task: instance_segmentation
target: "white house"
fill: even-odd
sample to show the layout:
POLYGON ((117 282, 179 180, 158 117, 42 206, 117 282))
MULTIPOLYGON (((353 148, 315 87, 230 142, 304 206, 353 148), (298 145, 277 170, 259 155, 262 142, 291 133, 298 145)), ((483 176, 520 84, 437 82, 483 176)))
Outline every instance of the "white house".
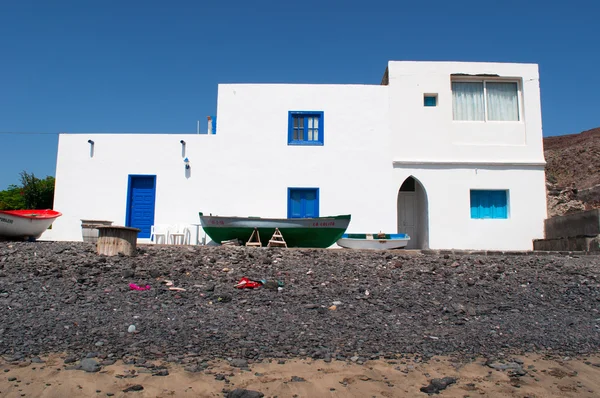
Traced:
POLYGON ((54 208, 64 214, 43 237, 56 240, 82 240, 81 219, 98 219, 140 228, 140 242, 148 238, 151 224, 199 224, 199 214, 273 217, 352 214, 348 232, 409 233, 412 248, 530 250, 534 239, 543 238, 543 222, 546 217, 545 181, 538 66, 534 64, 390 61, 380 85, 219 84, 218 92, 218 128, 210 134, 60 134, 59 141, 54 208), (290 197, 304 202, 303 211, 291 214, 290 197))

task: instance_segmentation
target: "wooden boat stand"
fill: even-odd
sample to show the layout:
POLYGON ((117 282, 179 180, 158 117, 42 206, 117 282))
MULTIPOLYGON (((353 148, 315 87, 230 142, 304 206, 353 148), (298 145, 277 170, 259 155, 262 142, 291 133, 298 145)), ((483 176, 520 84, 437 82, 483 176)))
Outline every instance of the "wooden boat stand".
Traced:
POLYGON ((249 239, 246 243, 245 246, 262 247, 262 242, 261 244, 259 233, 257 228, 255 227, 249 239))
POLYGON ((268 247, 286 247, 287 249, 287 245, 281 233, 278 228, 276 228, 274 233, 267 246, 268 247))
MULTIPOLYGON (((287 248, 287 244, 278 228, 276 228, 273 235, 269 241, 266 247, 283 247, 287 248)), ((249 239, 244 246, 262 247, 262 243, 261 243, 258 229, 255 227, 249 239)))

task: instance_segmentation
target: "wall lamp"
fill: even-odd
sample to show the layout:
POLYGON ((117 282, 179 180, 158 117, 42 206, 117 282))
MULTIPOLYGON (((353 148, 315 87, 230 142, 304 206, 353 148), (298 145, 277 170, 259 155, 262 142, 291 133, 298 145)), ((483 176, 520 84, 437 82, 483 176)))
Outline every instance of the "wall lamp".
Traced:
POLYGON ((89 138, 87 142, 90 144, 90 151, 89 156, 92 158, 94 155, 94 141, 90 139, 89 138))

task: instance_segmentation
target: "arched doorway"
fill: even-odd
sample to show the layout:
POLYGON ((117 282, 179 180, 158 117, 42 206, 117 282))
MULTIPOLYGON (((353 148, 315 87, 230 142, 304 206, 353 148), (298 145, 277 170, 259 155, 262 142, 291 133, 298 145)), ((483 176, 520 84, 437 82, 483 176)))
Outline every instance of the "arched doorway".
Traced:
POLYGON ((406 247, 408 249, 426 249, 429 247, 428 226, 428 203, 426 191, 421 183, 410 175, 403 183, 399 189, 397 201, 397 217, 398 233, 405 233, 409 235, 411 239, 406 247))

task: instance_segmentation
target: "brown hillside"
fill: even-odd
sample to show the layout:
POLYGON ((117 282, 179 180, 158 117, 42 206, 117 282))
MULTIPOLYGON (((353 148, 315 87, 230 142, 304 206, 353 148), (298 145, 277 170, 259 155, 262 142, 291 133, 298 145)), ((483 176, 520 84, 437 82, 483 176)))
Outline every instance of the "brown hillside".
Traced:
POLYGON ((560 215, 583 210, 600 207, 600 127, 577 134, 544 138, 544 152, 546 160, 546 176, 548 191, 548 206, 549 216, 560 215))

